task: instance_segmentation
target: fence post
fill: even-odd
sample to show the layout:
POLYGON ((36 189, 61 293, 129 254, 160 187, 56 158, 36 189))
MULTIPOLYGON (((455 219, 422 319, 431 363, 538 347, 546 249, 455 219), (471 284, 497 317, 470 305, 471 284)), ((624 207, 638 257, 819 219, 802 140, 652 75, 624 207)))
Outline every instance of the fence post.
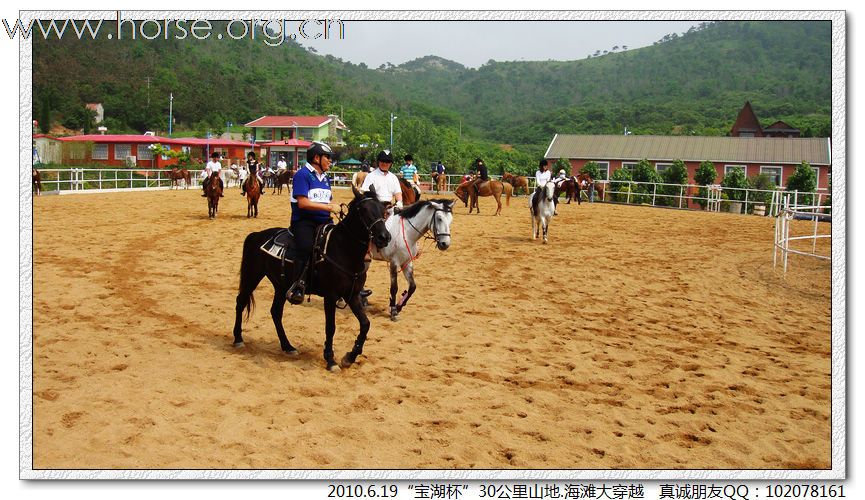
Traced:
POLYGON ((627 194, 626 201, 627 204, 630 204, 630 200, 632 189, 632 182, 629 182, 628 184, 628 188, 629 190, 627 194))
POLYGON ((653 191, 652 206, 655 206, 655 200, 656 196, 657 184, 655 183, 653 183, 653 191))

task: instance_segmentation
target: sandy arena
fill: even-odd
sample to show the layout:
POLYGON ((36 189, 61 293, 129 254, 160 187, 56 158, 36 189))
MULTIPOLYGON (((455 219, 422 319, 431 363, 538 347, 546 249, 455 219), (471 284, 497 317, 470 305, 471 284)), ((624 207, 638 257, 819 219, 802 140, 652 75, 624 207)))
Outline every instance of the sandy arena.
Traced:
MULTIPOLYGON (((320 300, 285 308, 288 337, 302 353, 294 358, 282 354, 269 312, 273 291, 266 280, 256 291, 257 308, 244 328, 245 349, 233 349, 231 333, 242 243, 248 232, 288 224, 288 194, 263 196, 259 219, 246 219, 246 203, 235 188, 227 190, 216 221, 209 221, 200 190, 43 196, 34 199, 33 469, 699 469, 826 469, 831 467, 830 265, 794 255, 786 278, 772 268, 772 218, 601 204, 560 205, 546 245, 531 240, 526 198, 514 198, 497 218, 492 198, 481 199, 481 215, 470 215, 459 201, 455 210, 451 248, 443 253, 429 246, 416 265, 418 289, 397 323, 387 319, 387 264, 375 261, 370 273, 372 329, 359 363, 339 373, 327 372, 323 361, 324 319, 320 300)), ((358 330, 349 309, 337 312, 336 357, 350 349, 358 330)), ((338 189, 337 201, 347 201, 350 192, 338 189)))

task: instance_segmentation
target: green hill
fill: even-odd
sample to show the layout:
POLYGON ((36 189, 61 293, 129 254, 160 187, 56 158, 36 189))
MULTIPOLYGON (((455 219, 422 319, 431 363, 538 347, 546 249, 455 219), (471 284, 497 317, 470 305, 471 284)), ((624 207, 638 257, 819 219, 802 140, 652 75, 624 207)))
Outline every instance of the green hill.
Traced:
POLYGON ((259 41, 119 40, 80 41, 68 38, 48 41, 34 39, 33 99, 34 115, 42 124, 54 119, 76 129, 86 123, 83 102, 103 102, 107 125, 112 132, 167 129, 169 91, 173 93, 175 126, 200 132, 224 130, 228 121, 238 125, 265 114, 341 114, 351 130, 349 144, 387 144, 391 111, 400 116, 395 124, 395 153, 410 151, 425 162, 441 159, 463 167, 477 156, 484 156, 490 164, 531 169, 555 133, 622 133, 625 126, 636 134, 726 134, 744 102, 749 99, 764 125, 780 119, 803 130, 804 135, 828 136, 831 112, 831 26, 830 22, 766 21, 710 23, 681 36, 670 35, 652 46, 571 61, 489 62, 477 70, 431 55, 397 66, 387 65, 374 69, 313 53, 294 43, 270 48, 259 41))

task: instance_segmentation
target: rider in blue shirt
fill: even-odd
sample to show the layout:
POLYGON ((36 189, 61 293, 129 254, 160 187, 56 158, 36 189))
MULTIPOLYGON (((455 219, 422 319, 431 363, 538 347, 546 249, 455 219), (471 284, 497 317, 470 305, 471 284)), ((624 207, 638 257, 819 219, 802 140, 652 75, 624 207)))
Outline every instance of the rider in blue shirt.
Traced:
POLYGON ((330 182, 326 174, 330 168, 333 154, 331 149, 326 143, 314 142, 307 151, 308 162, 295 173, 292 181, 291 204, 291 221, 290 228, 294 236, 295 247, 293 257, 293 283, 286 294, 290 304, 302 304, 305 291, 305 273, 313 246, 317 227, 331 221, 330 214, 334 211, 330 182))

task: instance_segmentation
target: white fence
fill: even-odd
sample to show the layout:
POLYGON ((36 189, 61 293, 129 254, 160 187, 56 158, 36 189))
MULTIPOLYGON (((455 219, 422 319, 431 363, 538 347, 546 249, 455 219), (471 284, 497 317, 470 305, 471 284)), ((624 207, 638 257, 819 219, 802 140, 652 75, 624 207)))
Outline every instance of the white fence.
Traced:
MULTIPOLYGON (((826 188, 810 193, 731 188, 716 185, 708 186, 597 180, 599 199, 606 202, 660 206, 687 209, 705 207, 713 211, 730 211, 736 213, 751 213, 775 215, 781 212, 781 195, 791 195, 790 206, 822 206, 831 194, 826 188)), ((171 185, 168 169, 105 169, 72 168, 68 169, 40 169, 43 192, 69 193, 132 190, 168 189, 171 185)), ((328 172, 334 187, 349 187, 354 171, 332 170, 328 172)), ((463 175, 447 174, 443 193, 451 193, 463 180, 463 175)), ((436 192, 429 174, 421 174, 420 178, 422 191, 426 193, 436 192)), ((190 170, 193 187, 201 187, 201 170, 190 170)), ((238 186, 226 177, 227 169, 222 169, 222 176, 226 187, 238 186)), ((535 187, 534 176, 527 176, 530 193, 535 187)), ((501 179, 496 175, 490 175, 494 179, 501 179)))
POLYGON ((782 208, 776 218, 775 225, 773 256, 773 268, 777 267, 780 256, 785 274, 787 270, 789 253, 825 260, 832 260, 830 255, 818 252, 817 247, 818 240, 825 239, 831 240, 831 230, 827 233, 820 233, 820 222, 831 222, 831 206, 802 206, 791 203, 789 193, 781 201, 782 208), (813 230, 808 234, 791 236, 791 228, 793 220, 813 220, 813 230), (807 251, 803 249, 806 245, 801 245, 799 250, 793 249, 791 243, 799 241, 804 242, 811 241, 811 250, 807 251))

